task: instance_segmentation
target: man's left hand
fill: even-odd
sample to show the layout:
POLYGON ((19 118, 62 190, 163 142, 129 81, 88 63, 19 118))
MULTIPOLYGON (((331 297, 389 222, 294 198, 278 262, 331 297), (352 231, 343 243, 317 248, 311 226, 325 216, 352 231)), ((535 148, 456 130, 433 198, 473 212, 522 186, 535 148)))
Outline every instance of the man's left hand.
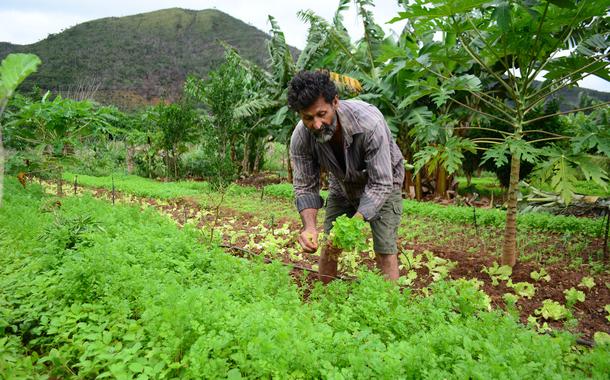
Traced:
POLYGON ((360 212, 356 212, 353 217, 354 218, 358 218, 362 220, 364 220, 364 217, 360 212))

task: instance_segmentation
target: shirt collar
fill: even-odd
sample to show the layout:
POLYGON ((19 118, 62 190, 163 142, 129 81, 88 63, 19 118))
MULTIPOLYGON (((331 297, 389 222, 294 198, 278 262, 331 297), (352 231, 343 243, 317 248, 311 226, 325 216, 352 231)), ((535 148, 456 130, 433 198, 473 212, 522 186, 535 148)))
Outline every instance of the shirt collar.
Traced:
POLYGON ((353 140, 353 135, 364 132, 358 127, 356 116, 352 113, 348 102, 340 100, 337 111, 338 118, 341 124, 343 136, 347 148, 350 146, 353 140))

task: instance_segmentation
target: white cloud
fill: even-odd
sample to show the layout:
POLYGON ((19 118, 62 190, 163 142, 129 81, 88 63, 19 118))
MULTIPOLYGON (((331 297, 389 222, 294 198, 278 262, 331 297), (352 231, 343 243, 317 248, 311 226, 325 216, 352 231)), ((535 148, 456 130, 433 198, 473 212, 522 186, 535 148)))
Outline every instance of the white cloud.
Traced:
MULTIPOLYGON (((77 23, 104 17, 117 16, 117 17, 175 7, 199 10, 211 8, 215 8, 254 26, 263 31, 269 32, 268 14, 274 16, 284 32, 288 43, 299 48, 304 48, 307 32, 307 25, 298 19, 297 11, 311 9, 317 14, 327 19, 331 19, 339 1, 317 0, 268 1, 258 0, 193 0, 189 1, 171 0, 128 1, 120 0, 95 1, 57 0, 53 2, 37 1, 15 1, 7 0, 0 4, 0 17, 3 21, 0 25, 0 40, 14 43, 25 44, 33 43, 44 38, 50 33, 56 33, 77 23)), ((377 0, 373 11, 377 20, 387 32, 391 28, 398 31, 400 27, 384 25, 387 21, 397 14, 398 6, 395 0, 377 0)), ((350 9, 344 16, 346 26, 355 39, 362 35, 360 22, 354 10, 350 9)))
POLYGON ((45 38, 51 33, 56 33, 64 29, 86 20, 82 16, 74 14, 58 12, 45 12, 29 11, 7 10, 0 10, 0 20, 3 20, 0 30, 0 41, 18 44, 28 44, 33 43, 45 38))

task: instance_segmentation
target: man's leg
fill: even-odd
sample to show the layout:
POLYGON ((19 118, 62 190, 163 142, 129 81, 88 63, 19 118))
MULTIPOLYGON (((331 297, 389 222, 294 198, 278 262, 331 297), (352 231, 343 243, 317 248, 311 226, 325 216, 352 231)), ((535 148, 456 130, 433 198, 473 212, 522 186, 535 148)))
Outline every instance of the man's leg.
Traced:
POLYGON ((402 208, 402 197, 400 191, 394 191, 380 209, 378 217, 370 223, 373 236, 374 248, 376 255, 376 263, 378 268, 383 274, 386 279, 390 281, 396 281, 399 277, 398 254, 398 248, 396 243, 397 237, 397 233, 401 220, 402 208))
MULTIPOLYGON (((318 264, 319 278, 322 282, 326 284, 333 280, 333 278, 337 276, 338 258, 341 250, 332 246, 331 242, 328 240, 322 247, 320 257, 318 264)), ((332 224, 339 216, 344 215, 351 217, 355 214, 356 210, 343 198, 334 194, 329 194, 326 204, 325 210, 324 231, 327 238, 332 228, 332 224)))
POLYGON ((398 280, 399 276, 399 268, 398 263, 397 254, 376 254, 376 258, 375 258, 377 266, 384 276, 385 280, 394 281, 398 280))
POLYGON ((330 242, 329 242, 322 247, 321 254, 318 263, 319 280, 326 284, 333 280, 337 275, 338 260, 338 256, 341 251, 337 248, 333 247, 330 242))

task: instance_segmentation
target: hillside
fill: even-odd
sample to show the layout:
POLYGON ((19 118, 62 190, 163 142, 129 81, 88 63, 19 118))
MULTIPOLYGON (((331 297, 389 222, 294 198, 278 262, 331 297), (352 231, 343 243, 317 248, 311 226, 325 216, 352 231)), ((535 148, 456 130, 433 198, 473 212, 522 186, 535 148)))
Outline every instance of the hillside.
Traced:
POLYGON ((202 76, 222 62, 225 48, 218 41, 223 41, 237 48, 241 55, 260 65, 264 65, 267 54, 265 43, 269 36, 261 31, 220 11, 213 9, 197 11, 173 8, 123 17, 112 17, 82 23, 31 45, 15 45, 8 43, 0 43, 0 59, 12 52, 29 52, 37 54, 44 62, 39 71, 24 84, 25 88, 31 87, 34 83, 44 89, 58 90, 64 93, 86 92, 97 87, 96 99, 129 108, 141 104, 155 101, 160 98, 175 99, 180 92, 186 75, 192 73, 202 76))

